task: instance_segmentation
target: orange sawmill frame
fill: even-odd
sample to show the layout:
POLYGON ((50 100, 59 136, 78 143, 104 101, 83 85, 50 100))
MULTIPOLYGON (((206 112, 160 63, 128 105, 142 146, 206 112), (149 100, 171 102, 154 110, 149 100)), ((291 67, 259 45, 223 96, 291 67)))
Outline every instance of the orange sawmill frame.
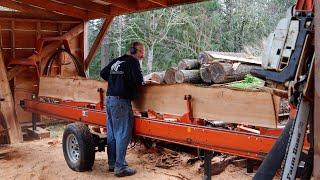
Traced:
MULTIPOLYGON (((213 128, 193 123, 187 123, 189 116, 188 118, 187 113, 179 117, 182 118, 187 115, 187 119, 179 119, 183 122, 176 122, 166 121, 158 117, 146 118, 135 114, 134 136, 144 137, 161 140, 174 143, 202 149, 220 152, 244 157, 259 160, 263 159, 272 147, 278 136, 256 134, 247 132, 234 131, 218 128, 213 128)), ((106 123, 106 111, 71 105, 73 103, 48 103, 35 100, 24 100, 20 103, 24 110, 63 119, 74 121, 82 122, 86 124, 95 125, 105 127, 106 123)))

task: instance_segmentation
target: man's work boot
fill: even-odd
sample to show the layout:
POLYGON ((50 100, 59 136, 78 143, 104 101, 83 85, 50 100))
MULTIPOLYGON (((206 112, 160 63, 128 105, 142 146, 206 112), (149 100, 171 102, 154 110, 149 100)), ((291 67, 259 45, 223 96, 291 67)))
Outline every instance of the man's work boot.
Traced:
POLYGON ((115 176, 120 177, 130 176, 136 174, 137 171, 135 169, 128 167, 126 167, 126 168, 119 172, 117 172, 116 171, 115 176))

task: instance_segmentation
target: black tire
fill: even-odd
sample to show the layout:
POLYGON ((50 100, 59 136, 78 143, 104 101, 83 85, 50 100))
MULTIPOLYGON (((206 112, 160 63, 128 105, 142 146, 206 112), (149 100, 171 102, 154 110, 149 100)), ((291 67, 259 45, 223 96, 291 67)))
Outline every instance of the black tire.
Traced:
POLYGON ((91 170, 94 163, 95 157, 95 147, 93 137, 89 130, 89 128, 85 125, 81 123, 73 123, 68 125, 64 131, 63 138, 63 149, 64 157, 69 167, 70 168, 75 171, 80 172, 91 170), (78 143, 71 143, 73 142, 77 141, 76 142, 78 143), (75 145, 75 151, 73 145, 75 145))

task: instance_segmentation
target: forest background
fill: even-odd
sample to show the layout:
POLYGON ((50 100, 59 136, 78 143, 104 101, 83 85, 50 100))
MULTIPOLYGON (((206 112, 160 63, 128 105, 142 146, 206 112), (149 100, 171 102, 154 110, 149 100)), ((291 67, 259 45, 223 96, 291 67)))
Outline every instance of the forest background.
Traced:
MULTIPOLYGON (((176 66, 180 59, 196 59, 199 53, 206 50, 225 52, 244 52, 256 56, 261 56, 266 38, 275 28, 279 20, 285 16, 286 12, 295 2, 295 0, 212 0, 203 2, 144 12, 115 17, 115 18, 109 30, 102 41, 101 46, 90 66, 88 73, 92 79, 99 79, 99 71, 113 59, 126 53, 130 43, 134 41, 140 41, 144 43, 146 47, 146 53, 142 65, 142 69, 144 74, 157 71, 163 71, 169 67, 176 66)), ((89 21, 89 46, 91 46, 101 27, 103 19, 89 21)))

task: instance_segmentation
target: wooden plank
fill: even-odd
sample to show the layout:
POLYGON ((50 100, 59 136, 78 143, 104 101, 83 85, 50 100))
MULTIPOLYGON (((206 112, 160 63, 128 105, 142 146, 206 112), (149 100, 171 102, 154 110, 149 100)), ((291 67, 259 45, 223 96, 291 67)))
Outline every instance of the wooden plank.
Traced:
POLYGON ((11 80, 16 76, 24 71, 28 69, 28 67, 26 66, 21 66, 23 67, 17 66, 8 71, 8 73, 7 77, 9 81, 11 80))
POLYGON ((159 113, 164 113, 180 115, 187 112, 186 103, 184 99, 184 95, 191 95, 192 97, 193 116, 196 118, 200 118, 212 120, 218 120, 232 123, 236 123, 252 125, 266 127, 275 128, 277 121, 275 111, 279 107, 274 107, 274 101, 280 101, 279 97, 274 97, 270 94, 265 92, 253 92, 233 90, 221 87, 212 88, 208 88, 185 84, 176 84, 174 85, 155 85, 141 88, 139 94, 141 94, 134 103, 135 108, 141 111, 145 111, 151 109, 159 113))
POLYGON ((12 28, 11 35, 11 48, 12 58, 15 58, 15 33, 14 29, 15 23, 14 21, 11 21, 11 30, 12 28))
POLYGON ((105 82, 78 77, 74 78, 68 78, 46 77, 42 77, 40 78, 39 89, 39 96, 46 97, 51 97, 66 100, 81 102, 99 103, 100 101, 100 94, 98 91, 99 87, 105 90, 107 86, 107 83, 105 82))
POLYGON ((247 63, 261 65, 261 62, 256 59, 245 58, 239 57, 230 56, 226 55, 222 55, 216 52, 212 51, 204 51, 204 53, 205 53, 214 59, 218 59, 234 61, 247 63))
POLYGON ((87 20, 88 18, 88 11, 77 8, 71 5, 65 4, 63 4, 47 0, 19 0, 24 3, 29 4, 36 6, 41 7, 49 11, 58 12, 59 12, 66 15, 82 19, 87 20))
POLYGON ((109 28, 113 20, 113 16, 112 18, 106 18, 101 28, 99 33, 96 38, 85 61, 85 70, 87 70, 95 55, 97 50, 101 43, 104 37, 104 36, 109 28))
POLYGON ((137 1, 135 0, 126 1, 120 0, 103 0, 103 1, 113 5, 117 7, 131 11, 136 9, 138 5, 137 1))
POLYGON ((107 6, 106 5, 102 5, 94 2, 90 0, 80 0, 82 1, 76 0, 59 0, 59 2, 63 2, 63 3, 72 5, 78 7, 82 8, 83 9, 87 9, 92 11, 97 12, 101 14, 101 16, 108 16, 108 10, 109 10, 107 6))
POLYGON ((0 103, 0 110, 2 113, 5 119, 9 133, 10 143, 15 143, 22 142, 22 137, 20 124, 19 124, 15 110, 14 102, 9 83, 7 76, 7 72, 2 54, 2 50, 0 48, 0 88, 1 86, 0 93, 0 97, 6 99, 0 103))
POLYGON ((68 23, 77 24, 81 22, 82 20, 67 16, 59 17, 61 16, 51 16, 49 17, 44 15, 40 16, 35 15, 33 14, 29 14, 20 12, 16 12, 0 11, 0 19, 1 21, 5 21, 9 20, 9 21, 13 20, 17 21, 34 22, 42 22, 61 23, 68 23))
POLYGON ((167 7, 168 5, 168 0, 148 0, 148 1, 161 6, 163 7, 167 7))
MULTIPOLYGON (((231 123, 238 123, 264 127, 275 128, 277 120, 276 112, 278 112, 280 98, 273 96, 269 93, 265 92, 253 92, 233 90, 221 87, 201 87, 188 84, 178 84, 174 85, 159 85, 145 86, 139 89, 139 95, 133 104, 135 110, 144 111, 151 109, 159 113, 164 113, 168 114, 181 115, 187 112, 187 106, 183 95, 192 95, 192 100, 193 114, 195 118, 200 118, 212 120, 219 120, 231 123)), ((97 91, 98 88, 106 89, 107 85, 105 82, 87 79, 83 80, 66 78, 41 77, 40 82, 40 90, 39 95, 67 100, 96 103, 100 102, 100 97, 97 91)))
MULTIPOLYGON (((316 53, 315 58, 314 71, 314 75, 315 79, 314 80, 315 84, 314 93, 314 153, 313 176, 315 180, 319 180, 320 178, 320 107, 320 57, 318 53, 316 53)), ((320 33, 320 3, 319 1, 315 1, 315 21, 314 19, 315 27, 315 39, 314 37, 315 43, 315 52, 320 52, 320 39, 319 41, 320 33)))
POLYGON ((7 0, 1 0, 0 3, 1 6, 7 7, 22 12, 36 16, 38 16, 38 18, 46 17, 47 18, 57 18, 62 17, 60 18, 65 18, 66 16, 52 12, 47 11, 33 6, 31 6, 27 4, 15 1, 7 0))

